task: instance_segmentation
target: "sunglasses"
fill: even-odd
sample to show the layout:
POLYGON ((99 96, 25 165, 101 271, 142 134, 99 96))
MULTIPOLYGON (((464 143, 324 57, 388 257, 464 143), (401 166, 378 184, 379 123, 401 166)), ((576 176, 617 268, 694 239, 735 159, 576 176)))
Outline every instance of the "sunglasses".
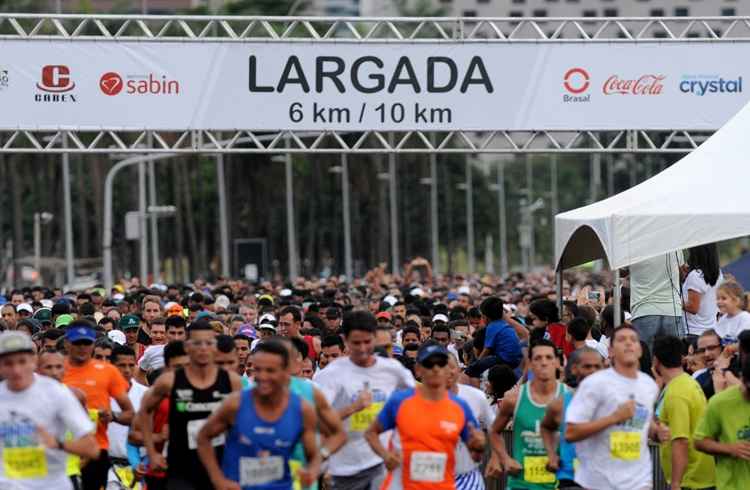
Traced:
POLYGON ((720 349, 722 345, 717 344, 715 345, 707 346, 703 348, 699 348, 695 349, 695 353, 702 354, 710 350, 720 349))
POLYGON ((438 357, 436 358, 429 358, 425 360, 425 361, 421 363, 423 367, 427 369, 432 369, 435 365, 442 368, 448 365, 448 359, 443 357, 438 357))

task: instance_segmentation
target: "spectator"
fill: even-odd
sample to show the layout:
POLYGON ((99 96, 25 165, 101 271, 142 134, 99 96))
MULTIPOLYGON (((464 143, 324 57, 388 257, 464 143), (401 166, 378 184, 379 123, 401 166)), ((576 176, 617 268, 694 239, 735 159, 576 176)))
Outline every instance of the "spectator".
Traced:
POLYGON ((682 297, 688 335, 699 335, 705 331, 716 327, 716 320, 718 312, 717 303, 717 288, 723 279, 719 266, 718 250, 715 243, 690 248, 688 252, 687 273, 682 288, 682 297))

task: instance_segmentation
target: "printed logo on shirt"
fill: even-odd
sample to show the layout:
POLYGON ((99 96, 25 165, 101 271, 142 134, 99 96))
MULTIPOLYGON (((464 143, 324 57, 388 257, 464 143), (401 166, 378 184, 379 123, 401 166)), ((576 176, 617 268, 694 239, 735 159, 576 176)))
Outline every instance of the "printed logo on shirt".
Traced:
POLYGON ((238 442, 243 445, 250 446, 252 445, 252 440, 243 434, 240 434, 238 438, 238 442))
POLYGON ((640 430, 645 427, 648 422, 649 418, 649 410, 645 406, 640 404, 636 402, 635 415, 630 419, 621 424, 618 424, 618 427, 621 427, 634 430, 640 430))
POLYGON ((746 425, 738 430, 737 433, 737 439, 741 441, 746 441, 750 440, 750 425, 746 425))
POLYGON ((273 427, 269 427, 257 426, 252 430, 257 434, 271 435, 275 434, 275 428, 273 427))
POLYGON ((456 423, 448 421, 440 421, 440 426, 446 433, 451 434, 458 432, 458 426, 456 423))
POLYGON ((191 389, 177 389, 176 392, 178 399, 192 399, 193 394, 193 390, 191 389))

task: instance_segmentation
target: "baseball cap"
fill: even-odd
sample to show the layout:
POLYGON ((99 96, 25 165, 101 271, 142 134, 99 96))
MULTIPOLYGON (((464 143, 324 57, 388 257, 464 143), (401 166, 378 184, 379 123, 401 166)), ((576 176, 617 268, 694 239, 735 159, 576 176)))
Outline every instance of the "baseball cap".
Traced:
POLYGON ((268 323, 274 323, 277 321, 274 315, 269 313, 265 313, 267 314, 262 315, 259 321, 259 324, 268 323))
POLYGON ((422 288, 416 287, 417 288, 413 288, 410 292, 410 295, 416 297, 423 297, 425 293, 424 292, 422 288))
POLYGON ((119 325, 120 329, 124 331, 130 329, 135 328, 139 328, 140 324, 140 320, 134 315, 124 315, 120 320, 119 325))
POLYGON ((206 311, 200 311, 196 316, 195 320, 198 321, 196 320, 204 319, 211 320, 216 318, 216 316, 210 312, 206 311))
POLYGON ((465 286, 465 285, 458 288, 458 293, 461 294, 470 294, 470 290, 469 286, 465 286))
POLYGON ((74 317, 72 315, 68 314, 61 314, 56 318, 55 323, 55 328, 58 328, 66 326, 72 322, 74 321, 74 317))
POLYGON ((34 314, 33 318, 37 320, 42 324, 51 324, 52 312, 50 308, 39 308, 34 314))
POLYGON ((34 347, 33 342, 30 336, 23 332, 15 331, 7 331, 0 334, 0 356, 22 352, 34 353, 34 347))
POLYGON ((340 317, 340 312, 338 308, 333 307, 329 307, 326 311, 326 318, 332 319, 336 319, 340 317))
POLYGON ((273 324, 269 323, 262 323, 258 326, 258 330, 270 330, 274 332, 274 334, 277 330, 275 326, 273 324))
POLYGON ((273 296, 266 294, 262 295, 258 298, 258 303, 259 305, 263 305, 264 303, 271 306, 274 304, 273 296))
POLYGON ((48 299, 42 299, 40 302, 44 308, 49 308, 51 309, 54 304, 52 300, 48 299))
POLYGON ((120 345, 125 345, 126 343, 126 338, 123 332, 119 330, 112 330, 107 333, 107 337, 112 341, 120 345))
POLYGON ((74 342, 84 340, 88 340, 92 342, 96 341, 96 334, 95 330, 91 328, 84 323, 74 323, 66 329, 65 337, 67 341, 74 342))
POLYGON ((18 322, 17 327, 23 326, 27 326, 31 332, 32 336, 38 332, 42 329, 41 323, 37 320, 32 318, 27 318, 18 322))
POLYGON ((230 305, 230 301, 228 297, 224 295, 218 295, 215 300, 214 304, 218 307, 225 309, 230 305))
POLYGON ((449 323, 449 318, 444 314, 440 313, 433 316, 432 320, 433 324, 435 322, 440 322, 449 323))
POLYGON ((436 356, 441 356, 446 358, 449 356, 448 352, 442 345, 435 343, 429 343, 421 346, 418 352, 417 357, 417 363, 422 364, 431 357, 436 356))
POLYGON ((178 316, 182 317, 184 316, 184 312, 183 308, 179 304, 175 303, 174 304, 168 307, 166 311, 166 313, 167 317, 174 316, 178 316))
POLYGON ((243 335, 251 338, 252 339, 256 339, 257 337, 257 333, 255 328, 250 324, 242 324, 238 330, 237 333, 239 335, 243 335))
POLYGON ((383 297, 383 302, 387 303, 388 305, 392 307, 394 305, 398 302, 398 300, 395 296, 391 295, 387 295, 384 299, 383 297))
POLYGON ((29 313, 29 314, 33 315, 34 311, 30 304, 26 303, 20 303, 16 308, 16 312, 25 311, 29 313))
POLYGON ((392 317, 390 313, 386 311, 382 311, 377 313, 375 317, 377 319, 375 320, 385 319, 389 321, 393 318, 392 317))
POLYGON ((291 289, 287 288, 283 289, 282 289, 279 294, 282 297, 287 297, 292 296, 293 293, 291 289))

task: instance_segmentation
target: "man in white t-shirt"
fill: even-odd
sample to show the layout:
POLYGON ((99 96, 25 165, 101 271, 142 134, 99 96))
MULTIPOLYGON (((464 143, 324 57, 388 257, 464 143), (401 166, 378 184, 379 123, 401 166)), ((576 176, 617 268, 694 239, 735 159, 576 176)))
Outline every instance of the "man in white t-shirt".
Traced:
POLYGON ((620 490, 643 490, 652 488, 652 466, 648 443, 649 434, 666 439, 664 431, 653 420, 653 409, 658 393, 658 387, 650 377, 639 371, 639 361, 642 351, 637 331, 633 327, 625 325, 615 329, 611 340, 610 353, 614 367, 593 374, 584 379, 577 390, 565 415, 567 425, 565 435, 567 442, 576 442, 576 453, 581 465, 575 472, 575 482, 585 488, 620 490))
POLYGON ((67 454, 74 454, 91 460, 99 457, 99 447, 93 435, 94 427, 86 412, 70 390, 54 379, 34 374, 36 363, 33 342, 29 336, 19 331, 8 331, 0 335, 0 395, 0 489, 73 489, 72 483, 66 474, 67 454), (70 440, 64 439, 67 431, 73 436, 70 440))
MULTIPOLYGON (((127 486, 134 475, 128 463, 127 445, 129 426, 116 423, 108 424, 107 430, 109 441, 109 454, 112 464, 108 476, 108 482, 124 482, 127 486)), ((133 378, 136 368, 136 355, 133 349, 127 346, 116 345, 110 358, 111 362, 120 372, 129 384, 128 397, 136 411, 140 408, 141 401, 148 387, 139 383, 133 378)), ((119 411, 119 407, 113 399, 110 406, 113 412, 119 411)))
MULTIPOLYGON (((456 357, 452 354, 449 358, 449 391, 465 401, 471 410, 481 429, 485 431, 489 430, 495 420, 495 414, 490 405, 484 392, 472 386, 457 383, 460 368, 456 357)), ((468 448, 464 442, 459 439, 455 457, 455 472, 456 490, 485 490, 484 478, 479 468, 478 463, 474 461, 468 448)))
POLYGON ((682 252, 678 251, 651 258, 631 265, 629 269, 630 285, 630 312, 632 316, 632 324, 638 332, 640 337, 651 349, 653 338, 658 335, 672 335, 682 338, 686 334, 683 319, 682 303, 680 296, 680 282, 679 267, 684 261, 682 252))
POLYGON ((345 315, 342 326, 349 357, 340 358, 332 362, 324 369, 317 372, 313 380, 319 386, 343 420, 348 436, 347 444, 329 458, 329 472, 333 477, 333 490, 377 490, 385 475, 382 459, 372 451, 363 434, 377 416, 388 398, 395 390, 414 387, 415 382, 412 374, 397 361, 374 355, 374 344, 377 321, 371 313, 364 311, 356 311, 345 315))

